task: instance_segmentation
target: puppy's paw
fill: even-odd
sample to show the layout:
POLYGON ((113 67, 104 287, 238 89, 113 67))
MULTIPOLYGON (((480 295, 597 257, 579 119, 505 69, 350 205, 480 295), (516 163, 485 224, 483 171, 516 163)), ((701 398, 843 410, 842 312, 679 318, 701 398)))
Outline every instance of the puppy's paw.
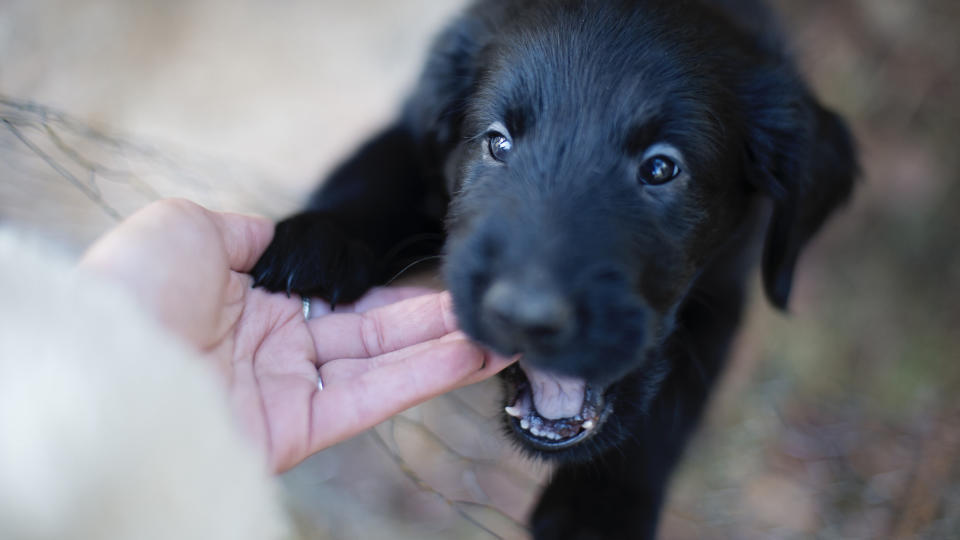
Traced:
POLYGON ((368 246, 353 237, 329 215, 318 212, 304 212, 278 223, 273 240, 251 271, 255 286, 261 286, 271 291, 320 297, 334 304, 352 302, 374 285, 376 260, 368 246))

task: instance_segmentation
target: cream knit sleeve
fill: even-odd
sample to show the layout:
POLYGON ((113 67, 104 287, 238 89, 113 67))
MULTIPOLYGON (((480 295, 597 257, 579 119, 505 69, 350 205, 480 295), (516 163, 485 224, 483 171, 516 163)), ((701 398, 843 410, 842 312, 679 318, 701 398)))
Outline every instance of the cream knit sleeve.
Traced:
POLYGON ((278 486, 266 469, 265 459, 244 440, 233 424, 223 388, 186 346, 157 326, 121 290, 72 270, 69 259, 41 242, 0 228, 0 538, 258 539, 289 538, 290 527, 280 502, 278 486))

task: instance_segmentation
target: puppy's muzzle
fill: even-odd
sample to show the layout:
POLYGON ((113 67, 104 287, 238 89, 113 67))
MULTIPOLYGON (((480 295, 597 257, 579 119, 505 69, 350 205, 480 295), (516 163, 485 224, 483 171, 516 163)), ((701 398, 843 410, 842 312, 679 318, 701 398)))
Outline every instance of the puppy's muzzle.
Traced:
POLYGON ((481 303, 482 317, 488 327, 504 341, 513 343, 518 352, 545 352, 563 347, 577 333, 576 311, 570 300, 556 289, 548 286, 529 284, 522 284, 509 278, 501 278, 493 283, 484 294, 481 303))

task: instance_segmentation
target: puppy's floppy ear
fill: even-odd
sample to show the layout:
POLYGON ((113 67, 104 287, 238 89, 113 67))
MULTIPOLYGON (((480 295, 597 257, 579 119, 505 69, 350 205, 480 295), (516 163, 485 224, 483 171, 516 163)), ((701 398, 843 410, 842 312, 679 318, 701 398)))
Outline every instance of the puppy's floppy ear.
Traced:
POLYGON ((424 70, 414 91, 404 109, 405 122, 415 130, 414 135, 425 151, 439 158, 433 163, 442 163, 443 159, 458 142, 466 104, 477 83, 479 58, 483 49, 489 41, 491 33, 485 21, 474 13, 475 9, 462 16, 437 37, 431 48, 424 70))
POLYGON ((762 265, 764 288, 769 299, 777 308, 785 309, 789 298, 795 265, 802 249, 835 209, 849 198, 858 169, 854 144, 846 126, 838 116, 821 106, 793 73, 778 69, 754 74, 742 94, 748 119, 746 146, 749 180, 761 191, 772 197, 774 208, 767 234, 762 265))

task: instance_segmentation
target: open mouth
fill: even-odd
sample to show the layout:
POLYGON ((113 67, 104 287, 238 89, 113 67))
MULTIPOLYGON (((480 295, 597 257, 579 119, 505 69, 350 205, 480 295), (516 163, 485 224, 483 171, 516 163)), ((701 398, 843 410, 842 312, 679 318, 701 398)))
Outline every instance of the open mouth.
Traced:
POLYGON ((612 411, 612 404, 605 398, 602 390, 593 387, 581 379, 549 373, 532 367, 521 360, 504 374, 513 391, 508 391, 506 411, 512 428, 526 442, 539 450, 559 450, 573 446, 586 440, 596 433, 612 411))

